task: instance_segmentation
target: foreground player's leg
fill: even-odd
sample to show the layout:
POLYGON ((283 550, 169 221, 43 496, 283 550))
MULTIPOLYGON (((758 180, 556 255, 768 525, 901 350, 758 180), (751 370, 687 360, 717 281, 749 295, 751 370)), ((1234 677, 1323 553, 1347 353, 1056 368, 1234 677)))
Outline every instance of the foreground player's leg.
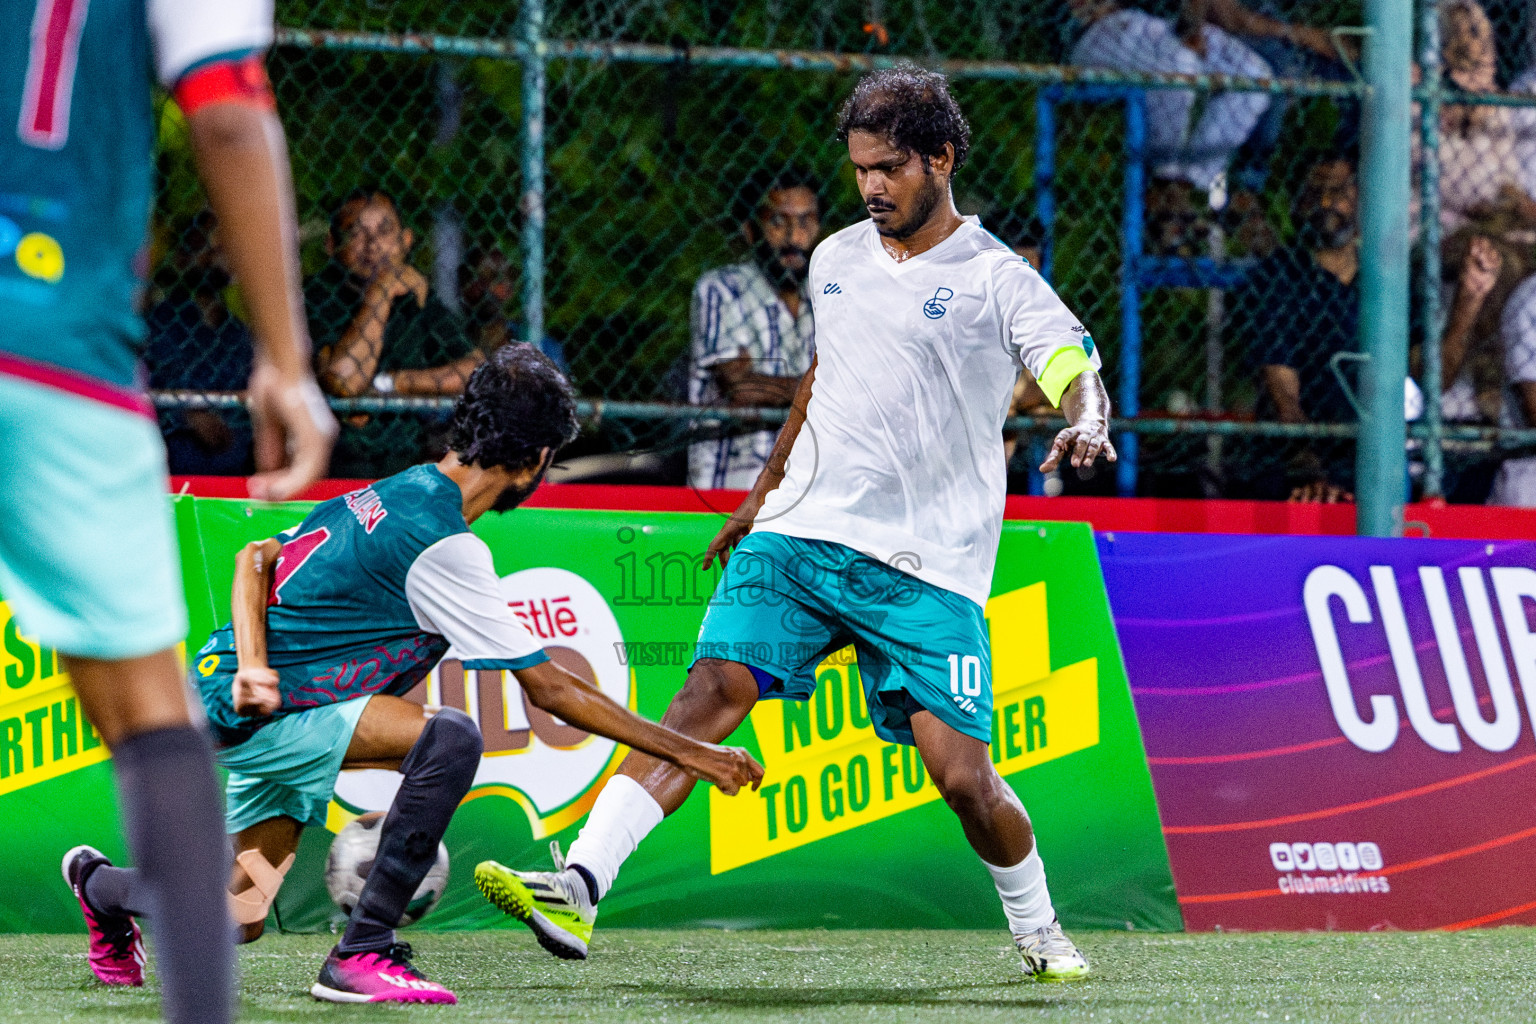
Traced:
MULTIPOLYGON (((562 959, 586 959, 598 902, 611 888, 622 864, 652 829, 684 802, 697 781, 673 765, 638 751, 632 751, 599 795, 582 830, 562 862, 557 853, 555 872, 517 872, 491 860, 476 866, 476 884, 491 903, 529 926, 544 949, 562 959)), ((705 658, 693 664, 685 684, 663 716, 661 723, 691 738, 720 743, 740 725, 759 697, 760 687, 751 669, 740 663, 705 658)))
POLYGON ((1013 936, 1022 957, 1022 970, 1041 980, 1055 981, 1082 978, 1089 973, 1088 963, 1063 932, 1055 916, 1029 818, 1013 789, 995 772, 986 743, 951 728, 931 712, 921 711, 911 717, 911 728, 925 766, 944 800, 959 818, 966 837, 993 877, 1013 936))
POLYGON ((398 769, 405 777, 382 827, 377 856, 343 937, 329 955, 311 992, 316 998, 336 1002, 400 1002, 455 1003, 457 998, 447 989, 424 978, 411 963, 411 947, 396 941, 394 929, 437 855, 438 846, 459 803, 470 789, 483 749, 479 730, 468 716, 454 709, 441 710, 423 724, 420 707, 400 699, 375 697, 360 721, 347 757, 347 766, 394 765, 401 747, 410 744, 398 769))
MULTIPOLYGON (((92 967, 108 983, 140 984, 132 970, 102 972, 107 961, 97 959, 98 947, 124 945, 124 922, 137 935, 129 915, 144 913, 156 918, 157 971, 161 979, 166 1020, 173 1022, 218 1022, 230 1019, 234 956, 225 892, 229 855, 224 836, 222 806, 208 737, 190 724, 183 680, 174 650, 139 658, 113 661, 68 657, 67 667, 85 713, 112 752, 126 837, 137 869, 132 874, 114 875, 111 866, 86 856, 72 857, 78 880, 71 880, 91 927, 92 967)), ((112 963, 127 968, 113 948, 112 963)), ((129 945, 128 957, 143 950, 129 945)))

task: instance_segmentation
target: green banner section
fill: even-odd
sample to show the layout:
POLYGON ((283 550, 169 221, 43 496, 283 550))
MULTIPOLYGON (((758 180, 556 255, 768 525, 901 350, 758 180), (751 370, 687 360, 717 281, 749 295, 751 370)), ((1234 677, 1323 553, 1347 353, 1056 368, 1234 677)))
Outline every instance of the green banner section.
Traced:
MULTIPOLYGON (((631 857, 602 910, 604 927, 1004 927, 997 895, 912 748, 886 743, 873 735, 851 649, 833 655, 821 667, 811 702, 762 701, 730 741, 751 748, 768 770, 762 790, 729 797, 701 787, 631 857)), ((1059 914, 1067 926, 1177 930, 1181 925, 1149 776, 1090 529, 1085 524, 1004 525, 993 595, 986 607, 994 671, 993 761, 1024 801, 1032 817, 1059 914)), ((681 684, 716 574, 697 567, 720 518, 693 514, 530 509, 485 516, 474 528, 492 550, 509 604, 558 661, 645 715, 658 719, 681 684)), ((473 890, 470 868, 488 856, 520 868, 549 865, 548 842, 569 843, 625 751, 609 741, 585 734, 527 704, 511 674, 465 671, 450 655, 415 696, 464 709, 480 723, 487 749, 473 790, 446 836, 453 864, 449 893, 419 928, 468 928, 510 924, 473 890)), ((78 914, 56 872, 62 850, 84 841, 121 856, 106 752, 81 720, 57 663, 7 622, 0 666, 0 812, 18 837, 0 857, 0 929, 78 930, 78 914)), ((177 518, 195 649, 227 615, 235 552, 298 522, 309 506, 181 498, 177 518)), ((338 919, 320 876, 331 832, 311 829, 274 909, 280 925, 291 930, 326 929, 338 919)), ((374 771, 344 773, 331 810, 333 831, 361 812, 388 807, 398 776, 374 771)))

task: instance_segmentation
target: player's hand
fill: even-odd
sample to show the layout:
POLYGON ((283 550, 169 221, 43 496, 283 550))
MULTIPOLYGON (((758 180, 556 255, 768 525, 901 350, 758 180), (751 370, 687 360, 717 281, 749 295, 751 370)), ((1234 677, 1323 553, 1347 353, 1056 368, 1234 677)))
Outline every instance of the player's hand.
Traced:
POLYGON ((1086 469, 1090 474, 1094 462, 1102 454, 1108 462, 1117 462, 1117 454, 1110 440, 1107 422, 1099 419, 1086 419, 1078 424, 1069 426, 1058 433, 1046 458, 1039 468, 1041 472, 1050 472, 1056 469, 1064 458, 1069 458, 1071 465, 1079 470, 1080 477, 1086 469))
POLYGON ((424 304, 428 286, 425 276, 414 267, 408 264, 384 268, 370 281, 365 290, 365 305, 375 309, 391 305, 394 300, 409 294, 415 294, 419 302, 424 304))
POLYGON ((726 795, 734 795, 745 785, 755 790, 759 787, 765 770, 746 749, 705 743, 695 743, 690 751, 679 758, 678 765, 685 773, 697 779, 712 783, 726 795))
POLYGON ((238 668, 232 684, 232 700, 235 713, 244 717, 266 717, 275 713, 281 706, 278 672, 266 666, 238 668))
POLYGON ((252 420, 257 474, 249 480, 248 491, 257 500, 280 501, 296 495, 322 477, 328 468, 331 448, 339 428, 313 376, 306 373, 297 380, 286 379, 272 364, 258 359, 248 390, 248 406, 252 420))
POLYGON ((757 514, 763 503, 763 499, 754 492, 747 497, 734 513, 730 516, 707 548, 703 563, 703 569, 709 569, 717 557, 722 569, 727 563, 732 550, 749 532, 757 514))

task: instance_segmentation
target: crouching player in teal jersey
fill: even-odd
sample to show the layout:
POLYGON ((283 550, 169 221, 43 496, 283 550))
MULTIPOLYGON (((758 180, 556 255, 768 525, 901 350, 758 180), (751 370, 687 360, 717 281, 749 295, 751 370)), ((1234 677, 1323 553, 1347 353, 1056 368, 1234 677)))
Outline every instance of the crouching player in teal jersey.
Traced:
MULTIPOLYGON (((337 775, 344 767, 399 770, 405 778, 384 821, 376 860, 343 936, 327 958, 311 991, 319 999, 340 1002, 456 1002, 451 991, 422 977, 393 931, 430 866, 456 807, 469 790, 481 758, 482 738, 472 719, 454 708, 429 711, 403 698, 452 647, 469 670, 511 670, 531 702, 574 726, 618 741, 731 793, 761 780, 762 769, 746 751, 698 742, 636 716, 551 660, 501 596, 490 550, 468 527, 486 511, 512 509, 537 488, 555 452, 576 434, 575 395, 550 361, 526 345, 507 346, 474 371, 452 415, 448 455, 322 504, 280 537, 249 545, 238 557, 230 624, 215 632, 196 658, 193 672, 226 770, 228 827, 238 852, 231 892, 236 918, 255 939, 306 826, 323 827, 337 775)), ((76 869, 84 896, 97 914, 121 919, 147 911, 142 877, 90 851, 76 869)))
MULTIPOLYGON (((166 479, 166 456, 138 358, 146 328, 136 312, 148 266, 146 230, 151 216, 157 107, 152 81, 169 90, 181 112, 253 328, 258 356, 248 392, 262 474, 251 481, 252 496, 277 499, 296 493, 323 473, 336 426, 309 371, 309 346, 298 288, 297 234, 286 148, 262 62, 273 35, 272 0, 8 0, 0 5, 0 592, 25 630, 62 655, 84 714, 112 752, 124 836, 156 909, 159 972, 166 1016, 170 1021, 219 1024, 231 1018, 234 956, 224 889, 229 865, 208 737, 192 723, 176 646, 186 638, 187 623, 166 479)), ((143 944, 131 920, 103 920, 82 902, 90 937, 89 967, 109 984, 142 985, 143 944)))
MULTIPOLYGON (((1002 430, 1018 370, 1026 365, 1072 425, 1058 433, 1044 471, 1067 458, 1080 469, 1116 455, 1108 440, 1108 406, 1091 337, 1038 273, 953 204, 951 180, 970 150, 970 129, 943 76, 906 65, 864 77, 843 108, 838 125, 870 217, 823 240, 808 267, 819 349, 767 464, 747 499, 711 544, 705 560, 727 563, 700 630, 693 666, 662 722, 691 736, 719 741, 738 728, 759 698, 810 699, 819 662, 852 643, 874 732, 888 742, 911 744, 994 881, 1025 971, 1041 981, 1086 977, 1089 966, 1057 922, 1029 817, 988 756, 993 717, 990 648, 983 607, 990 594, 1006 493, 1002 430)), ((516 872, 490 861, 477 867, 477 883, 497 904, 530 925, 545 948, 561 956, 585 957, 598 903, 637 844, 692 791, 693 780, 637 750, 602 790, 581 833, 556 872, 516 872)))

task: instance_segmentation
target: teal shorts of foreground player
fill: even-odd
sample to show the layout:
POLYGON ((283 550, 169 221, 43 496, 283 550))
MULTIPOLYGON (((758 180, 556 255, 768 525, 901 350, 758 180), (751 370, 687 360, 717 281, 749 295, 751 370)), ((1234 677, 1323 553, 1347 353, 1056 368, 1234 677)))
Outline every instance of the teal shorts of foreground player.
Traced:
POLYGON ((925 709, 956 730, 988 744, 991 740, 992 692, 989 636, 982 608, 963 596, 928 583, 841 544, 761 532, 749 534, 732 553, 703 620, 694 659, 717 659, 744 663, 774 678, 771 683, 760 682, 762 697, 805 701, 814 695, 816 666, 830 654, 853 644, 873 728, 884 740, 912 744, 911 715, 925 709))
POLYGON ((216 760, 229 771, 226 787, 226 829, 231 835, 273 817, 287 816, 307 827, 325 827, 332 794, 354 731, 371 697, 365 697, 317 707, 281 717, 238 745, 218 750, 216 760))
POLYGON ((186 639, 187 622, 162 441, 154 419, 42 384, 0 374, 0 597, 10 603, 24 631, 63 653, 106 660, 139 657, 169 648, 186 639))

